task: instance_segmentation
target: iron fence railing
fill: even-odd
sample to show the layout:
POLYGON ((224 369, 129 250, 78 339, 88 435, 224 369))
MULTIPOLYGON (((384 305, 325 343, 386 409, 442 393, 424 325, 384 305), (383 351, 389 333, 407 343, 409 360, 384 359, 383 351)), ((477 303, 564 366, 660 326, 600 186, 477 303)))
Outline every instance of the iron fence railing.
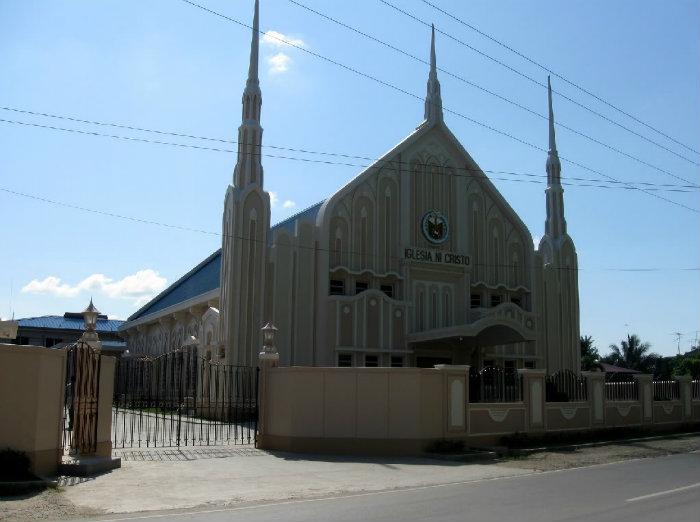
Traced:
POLYGON ((700 399, 700 380, 693 380, 691 383, 691 397, 694 399, 700 399))
POLYGON ((654 401, 659 401, 680 400, 680 384, 678 381, 670 380, 665 380, 661 381, 654 381, 653 383, 654 401))
POLYGON ((254 442, 257 433, 258 405, 257 395, 258 368, 237 366, 212 362, 199 356, 196 349, 183 348, 157 357, 124 357, 118 360, 115 378, 113 406, 112 441, 114 447, 149 447, 198 445, 247 444, 254 442))
POLYGON ((506 369, 494 366, 487 366, 480 370, 474 368, 470 369, 469 386, 469 401, 474 403, 487 402, 521 402, 523 398, 522 376, 514 369, 506 369))
POLYGON ((586 401, 588 396, 587 391, 587 381, 585 377, 578 375, 570 370, 562 370, 546 377, 546 402, 571 402, 586 401))
POLYGON ((637 380, 630 374, 617 374, 607 373, 605 379, 605 396, 607 401, 634 401, 639 400, 639 388, 637 380))

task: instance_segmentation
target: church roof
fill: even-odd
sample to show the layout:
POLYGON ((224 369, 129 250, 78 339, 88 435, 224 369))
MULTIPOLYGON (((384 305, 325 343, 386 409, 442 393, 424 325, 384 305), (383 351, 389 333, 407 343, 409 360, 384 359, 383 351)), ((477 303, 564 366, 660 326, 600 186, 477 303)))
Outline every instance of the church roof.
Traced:
MULTIPOLYGON (((133 321, 158 312, 172 306, 216 289, 220 287, 221 255, 220 248, 205 259, 128 318, 126 326, 133 321)), ((323 202, 322 201, 299 212, 271 227, 270 239, 275 230, 284 230, 293 235, 296 221, 301 220, 309 220, 314 221, 323 202)))

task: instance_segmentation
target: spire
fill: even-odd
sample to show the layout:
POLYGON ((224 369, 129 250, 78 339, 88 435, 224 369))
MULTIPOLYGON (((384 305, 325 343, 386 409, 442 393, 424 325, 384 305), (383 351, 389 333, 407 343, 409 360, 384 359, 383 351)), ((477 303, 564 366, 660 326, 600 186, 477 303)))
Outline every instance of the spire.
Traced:
POLYGON ((550 77, 548 75, 548 97, 549 119, 549 150, 550 154, 552 153, 557 154, 555 136, 554 122, 554 118, 552 102, 552 94, 550 77))
POLYGON ((253 25, 250 56, 250 60, 247 84, 254 83, 259 85, 258 72, 259 39, 259 0, 255 0, 253 25))
POLYGON ((242 121, 238 131, 238 155, 236 167, 234 173, 234 185, 242 188, 251 184, 257 184, 262 187, 262 181, 263 171, 261 163, 261 156, 262 129, 260 122, 262 98, 258 74, 259 48, 259 0, 255 0, 248 76, 242 99, 242 121))
POLYGON ((547 207, 547 214, 545 226, 545 234, 554 238, 558 238, 566 235, 566 221, 564 217, 564 213, 563 190, 560 177, 561 173, 561 165, 556 146, 551 84, 550 78, 548 76, 548 101, 549 119, 548 123, 549 137, 549 147, 546 168, 548 183, 546 191, 547 207))
POLYGON ((442 102, 440 88, 440 84, 437 77, 436 57, 435 46, 435 28, 432 24, 431 39, 430 64, 430 70, 427 88, 427 93, 425 103, 425 119, 429 122, 434 123, 443 119, 442 102))

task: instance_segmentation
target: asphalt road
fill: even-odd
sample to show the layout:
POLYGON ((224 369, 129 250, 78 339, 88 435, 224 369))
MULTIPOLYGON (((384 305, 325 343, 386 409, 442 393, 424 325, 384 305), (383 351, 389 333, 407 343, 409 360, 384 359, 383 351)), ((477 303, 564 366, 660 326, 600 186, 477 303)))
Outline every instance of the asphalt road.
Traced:
POLYGON ((308 500, 300 500, 183 512, 173 512, 109 517, 110 520, 172 520, 178 522, 261 521, 318 522, 373 521, 469 521, 488 522, 611 521, 700 522, 700 452, 691 453, 551 472, 542 472, 512 477, 455 484, 448 484, 308 500))

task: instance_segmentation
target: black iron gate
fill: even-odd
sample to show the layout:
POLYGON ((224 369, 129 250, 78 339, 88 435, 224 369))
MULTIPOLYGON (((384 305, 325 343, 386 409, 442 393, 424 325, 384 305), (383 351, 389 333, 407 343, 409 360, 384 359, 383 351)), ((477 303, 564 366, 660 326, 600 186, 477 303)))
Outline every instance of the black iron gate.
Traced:
POLYGON ((255 442, 258 417, 258 368, 212 363, 199 356, 195 347, 178 350, 156 357, 123 357, 118 360, 115 378, 112 431, 112 440, 114 448, 137 447, 160 447, 196 445, 250 444, 255 442))
POLYGON ((100 354, 87 343, 79 340, 77 343, 67 348, 63 424, 63 444, 64 452, 71 455, 90 454, 96 452, 100 370, 100 354))

